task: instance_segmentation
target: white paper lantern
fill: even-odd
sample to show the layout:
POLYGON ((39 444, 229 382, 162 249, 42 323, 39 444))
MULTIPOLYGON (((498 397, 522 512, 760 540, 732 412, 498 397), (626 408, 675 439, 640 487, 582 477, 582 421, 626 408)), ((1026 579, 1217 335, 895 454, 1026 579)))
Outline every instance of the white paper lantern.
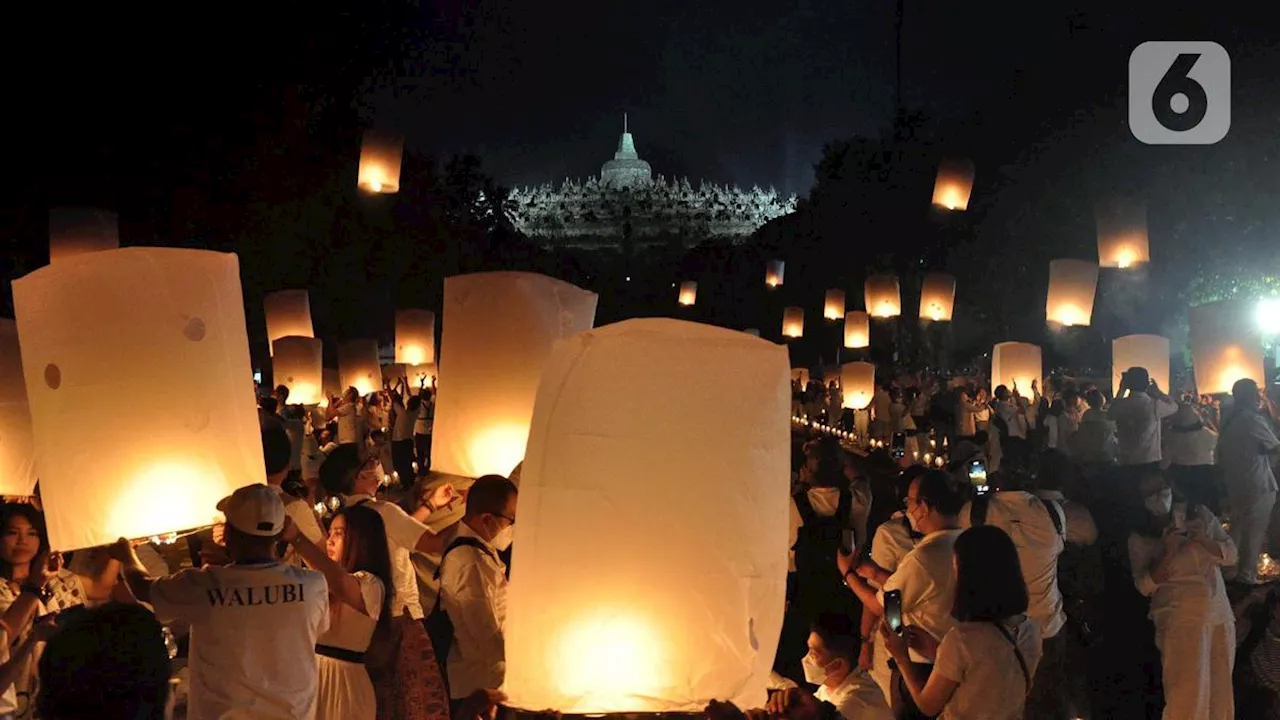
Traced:
POLYGON ((40 269, 12 283, 49 540, 54 548, 70 550, 111 543, 119 537, 138 538, 210 525, 218 519, 216 503, 240 486, 265 480, 265 474, 248 347, 238 260, 234 254, 168 248, 129 248, 84 254, 40 269), (155 423, 156 406, 183 408, 169 422, 155 423))
POLYGON ((409 366, 403 363, 392 363, 394 364, 382 365, 382 381, 389 384, 393 387, 401 378, 408 378, 408 370, 409 366))
POLYGON ((0 495, 27 496, 32 494, 37 480, 34 457, 34 441, 16 324, 13 320, 0 319, 0 495))
POLYGON ((51 208, 49 219, 49 251, 51 264, 87 252, 94 252, 119 248, 118 216, 114 213, 94 208, 51 208))
POLYGON ((1170 346, 1168 339, 1155 335, 1136 334, 1113 339, 1113 395, 1118 397, 1121 375, 1131 367, 1143 367, 1147 369, 1151 379, 1157 382, 1162 391, 1169 392, 1170 346))
POLYGON ((791 306, 784 309, 782 325, 782 336, 789 338, 802 338, 804 329, 804 312, 802 308, 791 306))
POLYGON ((1065 326, 1086 326, 1090 324, 1096 290, 1098 274, 1098 265, 1092 262, 1068 259, 1050 261, 1050 279, 1046 307, 1047 321, 1065 326))
POLYGON ((382 372, 378 356, 378 345, 376 340, 368 339, 358 339, 341 342, 338 347, 338 360, 341 389, 343 393, 350 387, 355 387, 362 397, 381 389, 382 372))
POLYGON ((766 268, 765 280, 766 284, 769 288, 773 288, 780 287, 784 283, 785 262, 777 259, 768 261, 766 268))
POLYGON ((316 338, 290 336, 277 339, 273 344, 272 365, 272 377, 274 385, 284 385, 289 388, 289 403, 307 405, 320 404, 322 396, 322 378, 323 342, 316 338))
POLYGON ((410 308, 397 311, 395 321, 396 344, 395 351, 395 362, 411 365, 434 364, 436 356, 435 349, 435 313, 428 310, 410 308))
POLYGON ((780 630, 785 595, 790 433, 787 419, 790 402, 786 348, 728 330, 675 320, 641 318, 604 327, 558 342, 542 374, 521 479, 520 514, 513 545, 516 555, 507 600, 505 689, 510 707, 575 714, 672 712, 699 713, 713 698, 745 707, 762 707, 780 630), (656 519, 650 501, 655 497, 681 497, 656 519), (717 383, 705 383, 706 367, 723 370, 717 383))
POLYGON ((865 362, 852 362, 841 365, 841 384, 843 399, 843 407, 858 410, 866 409, 870 404, 875 392, 875 365, 865 362))
POLYGON ((683 281, 680 286, 678 298, 678 303, 683 306, 691 306, 695 304, 697 293, 697 281, 683 281))
POLYGON ((850 311, 845 314, 844 343, 845 348, 856 349, 869 347, 870 335, 870 322, 868 314, 862 311, 850 311))
POLYGON ((865 306, 868 313, 871 317, 880 318, 896 317, 901 315, 901 297, 898 277, 894 275, 872 275, 865 280, 864 292, 865 306))
POLYGON ((845 316, 845 291, 837 289, 830 289, 826 291, 824 298, 824 319, 829 320, 842 320, 845 316))
POLYGON ((791 368, 791 376, 793 380, 798 380, 802 387, 807 386, 810 378, 810 371, 806 368, 791 368))
POLYGON ((1097 204, 1096 212, 1099 261, 1100 267, 1127 269, 1150 262, 1150 255, 1146 208, 1144 203, 1128 200, 1115 200, 1097 204))
POLYGON ((314 337, 308 290, 296 289, 267 293, 264 297, 264 308, 269 348, 272 353, 275 341, 283 337, 314 337))
POLYGON ((952 321, 956 284, 955 276, 945 273, 930 273, 925 276, 922 286, 919 318, 925 320, 939 322, 952 321))
POLYGON ((506 474, 523 459, 538 379, 555 340, 592 328, 598 295, 561 281, 538 274, 518 272, 493 272, 456 276, 445 279, 439 384, 433 430, 432 470, 474 478, 487 473, 506 474))
POLYGON ((362 142, 358 174, 358 187, 369 192, 388 194, 397 193, 399 188, 404 142, 403 136, 394 133, 372 129, 368 129, 364 133, 362 142))
POLYGON ((327 398, 334 396, 339 396, 343 393, 345 389, 342 385, 340 371, 330 368, 323 368, 321 373, 323 394, 322 402, 327 405, 327 398))
POLYGON ((933 206, 953 211, 965 211, 970 198, 975 175, 975 166, 969 159, 946 159, 940 163, 933 194, 933 206))
POLYGON ((1246 378, 1253 379, 1261 386, 1265 382, 1262 344, 1253 316, 1242 302, 1233 300, 1213 303, 1190 308, 1190 337, 1194 375, 1198 392, 1205 394, 1229 393, 1236 380, 1246 378))
POLYGON ((1004 342, 994 346, 992 354, 992 367, 991 382, 992 390, 1001 385, 1006 386, 1011 392, 1016 388, 1022 396, 1028 399, 1032 398, 1031 385, 1033 381, 1041 388, 1042 367, 1041 348, 1036 345, 1018 342, 1004 342))

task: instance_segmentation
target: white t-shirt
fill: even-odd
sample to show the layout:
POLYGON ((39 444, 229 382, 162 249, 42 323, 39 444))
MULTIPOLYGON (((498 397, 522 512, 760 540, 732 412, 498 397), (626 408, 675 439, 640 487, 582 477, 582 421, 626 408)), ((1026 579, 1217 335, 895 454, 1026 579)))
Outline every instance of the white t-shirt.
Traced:
POLYGON ((903 511, 897 511, 877 528, 871 545, 870 558, 880 567, 892 573, 897 569, 901 561, 915 546, 916 542, 912 537, 903 511))
POLYGON ((432 400, 428 398, 423 398, 420 405, 414 425, 414 433, 420 435, 426 435, 431 434, 432 428, 432 400))
POLYGON ((337 441, 340 445, 358 443, 360 438, 358 426, 358 414, 355 406, 348 403, 340 407, 336 412, 336 418, 338 430, 338 437, 337 441))
MULTIPOLYGON (((939 530, 927 535, 902 559, 895 571, 886 581, 878 596, 882 604, 885 591, 900 590, 902 594, 903 624, 920 627, 936 637, 941 637, 956 624, 951 614, 954 595, 955 575, 953 561, 954 544, 961 530, 939 530)), ((912 662, 927 663, 928 659, 911 649, 910 655, 912 662)))
POLYGON ((1028 675, 1024 677, 1013 644, 990 622, 960 622, 943 637, 937 652, 933 673, 959 684, 940 716, 940 720, 1022 720, 1028 684, 1025 677, 1034 678, 1041 655, 1041 640, 1037 624, 1023 615, 1004 624, 1016 643, 1026 665, 1028 675))
POLYGON ((286 513, 298 527, 302 535, 308 540, 315 544, 323 544, 326 536, 312 508, 305 500, 286 493, 282 487, 273 485, 285 506, 286 513))
POLYGON ((359 494, 344 498, 346 506, 353 506, 369 500, 366 505, 379 513, 383 520, 392 561, 393 598, 391 605, 391 617, 398 617, 404 614, 407 607, 409 616, 417 620, 423 619, 424 615, 420 600, 416 575, 411 558, 411 554, 424 533, 431 532, 427 527, 410 516, 396 504, 374 499, 367 495, 359 494))
POLYGON ((820 686, 814 695, 818 700, 832 704, 845 720, 891 720, 894 716, 886 702, 884 695, 879 687, 863 669, 855 667, 838 687, 831 689, 824 685, 820 686))
POLYGON ((291 446, 291 459, 290 470, 300 470, 302 466, 301 463, 301 458, 303 442, 303 437, 306 433, 304 424, 302 420, 284 420, 285 431, 290 440, 291 446))
POLYGON ((1167 397, 1154 398, 1143 392, 1134 392, 1126 397, 1115 400, 1108 410, 1109 417, 1115 422, 1119 451, 1118 461, 1122 465, 1136 465, 1159 462, 1162 457, 1161 420, 1177 413, 1178 405, 1167 397))
POLYGON ((1280 443, 1265 417, 1259 413, 1245 411, 1226 420, 1221 428, 1216 453, 1217 462, 1221 467, 1230 498, 1241 503, 1251 502, 1260 495, 1277 490, 1277 484, 1271 465, 1271 454, 1280 443))
POLYGON ((394 406, 395 417, 392 432, 392 440, 396 441, 413 440, 414 426, 417 419, 417 413, 410 413, 407 409, 404 404, 396 402, 394 406))
POLYGON ((318 672, 314 644, 329 625, 329 592, 322 573, 279 562, 190 569, 153 582, 150 599, 159 622, 167 623, 180 620, 190 624, 190 689, 187 717, 191 720, 222 720, 226 718, 252 718, 264 720, 308 720, 315 715, 318 672))

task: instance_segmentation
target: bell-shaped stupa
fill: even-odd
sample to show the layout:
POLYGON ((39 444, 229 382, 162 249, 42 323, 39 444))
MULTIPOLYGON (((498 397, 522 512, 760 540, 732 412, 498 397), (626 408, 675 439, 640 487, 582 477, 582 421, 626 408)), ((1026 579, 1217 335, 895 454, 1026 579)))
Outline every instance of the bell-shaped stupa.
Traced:
POLYGON ((652 178, 651 165, 640 158, 634 144, 633 136, 629 132, 626 115, 624 113, 624 132, 621 137, 613 159, 605 162, 602 166, 600 175, 602 184, 608 187, 622 188, 650 182, 652 178))

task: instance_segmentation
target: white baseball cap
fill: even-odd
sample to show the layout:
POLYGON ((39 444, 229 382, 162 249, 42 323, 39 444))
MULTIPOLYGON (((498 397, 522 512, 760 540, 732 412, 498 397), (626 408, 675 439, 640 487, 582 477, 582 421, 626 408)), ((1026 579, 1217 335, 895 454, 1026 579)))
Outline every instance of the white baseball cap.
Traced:
POLYGON ((227 523, 243 533, 261 537, 273 537, 283 530, 286 515, 283 502, 277 490, 265 484, 253 484, 238 489, 231 495, 221 500, 217 505, 217 510, 223 512, 226 517, 227 523))

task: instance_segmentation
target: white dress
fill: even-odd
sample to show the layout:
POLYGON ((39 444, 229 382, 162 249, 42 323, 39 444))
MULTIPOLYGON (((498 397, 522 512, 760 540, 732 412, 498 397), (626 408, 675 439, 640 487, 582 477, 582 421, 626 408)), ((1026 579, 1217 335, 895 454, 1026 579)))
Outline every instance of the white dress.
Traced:
MULTIPOLYGON (((315 720, 375 720, 376 704, 374 688, 364 664, 337 659, 318 653, 318 682, 315 720)), ((362 653, 368 649, 381 611, 385 589, 382 582, 376 577, 366 572, 357 572, 364 604, 370 615, 365 615, 343 603, 331 607, 330 628, 316 641, 321 645, 362 653)))

